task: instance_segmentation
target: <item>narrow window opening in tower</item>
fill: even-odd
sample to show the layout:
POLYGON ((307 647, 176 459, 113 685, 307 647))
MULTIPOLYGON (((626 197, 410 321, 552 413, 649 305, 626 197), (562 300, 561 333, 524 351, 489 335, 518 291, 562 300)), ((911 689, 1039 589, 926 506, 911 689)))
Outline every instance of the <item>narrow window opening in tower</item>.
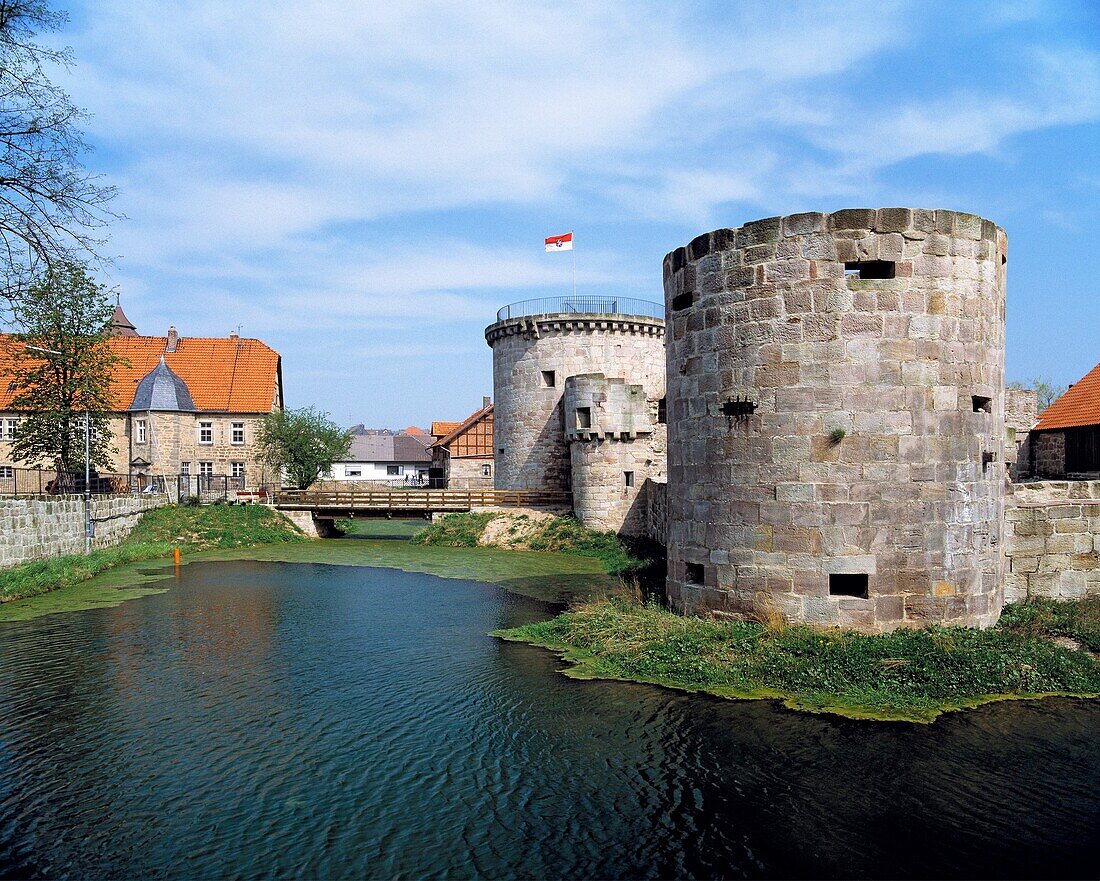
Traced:
POLYGON ((498 448, 498 455, 503 456, 505 452, 505 448, 498 448))
POLYGON ((874 260, 872 261, 853 261, 845 262, 845 275, 867 280, 884 279, 891 279, 896 277, 896 264, 892 261, 884 261, 874 260))
POLYGON ((972 397, 973 412, 979 412, 992 413, 992 400, 990 397, 974 395, 972 397))
POLYGON ((657 424, 667 424, 667 403, 666 398, 662 397, 658 402, 657 413, 657 424))
POLYGON ((590 429, 592 424, 591 415, 591 408, 587 407, 578 407, 576 410, 576 423, 578 429, 590 429))
POLYGON ((552 370, 543 370, 541 372, 543 387, 552 388, 556 386, 556 373, 552 370))
POLYGON ((868 575, 864 573, 835 573, 829 575, 829 595, 834 596, 845 596, 863 598, 868 598, 868 575))
POLYGON ((694 296, 692 292, 685 292, 674 297, 671 304, 673 311, 680 311, 688 308, 692 306, 694 301, 694 296))
POLYGON ((701 585, 705 583, 705 574, 704 565, 699 563, 685 563, 685 582, 691 584, 696 584, 701 585))
POLYGON ((626 487, 633 487, 635 483, 634 471, 624 471, 624 483, 626 487))

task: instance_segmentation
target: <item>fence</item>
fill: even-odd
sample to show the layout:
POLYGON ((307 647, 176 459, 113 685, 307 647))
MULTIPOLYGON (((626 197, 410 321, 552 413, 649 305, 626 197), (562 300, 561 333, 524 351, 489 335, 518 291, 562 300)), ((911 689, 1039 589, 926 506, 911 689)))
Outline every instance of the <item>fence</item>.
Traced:
POLYGON ((115 495, 166 492, 168 483, 165 477, 133 473, 129 474, 103 473, 92 472, 90 481, 86 482, 84 472, 71 472, 59 473, 52 469, 35 469, 10 466, 0 466, 0 496, 12 497, 18 496, 77 495, 115 495))
POLYGON ((522 301, 503 306, 497 313, 497 321, 520 317, 551 314, 600 314, 634 316, 663 319, 665 315, 664 303, 628 298, 591 296, 543 298, 522 301))
POLYGON ((22 468, 11 466, 0 466, 0 497, 16 497, 66 495, 129 495, 167 493, 175 502, 195 498, 202 502, 223 501, 267 501, 279 487, 265 484, 248 486, 244 477, 199 474, 155 475, 133 472, 125 474, 93 472, 90 481, 86 484, 83 472, 58 474, 55 470, 22 468))
POLYGON ((463 490, 367 490, 319 491, 311 490, 281 490, 274 497, 275 504, 280 508, 326 512, 384 511, 401 510, 424 512, 464 511, 477 507, 543 507, 566 508, 571 506, 572 497, 570 493, 556 491, 502 490, 467 491, 463 490))

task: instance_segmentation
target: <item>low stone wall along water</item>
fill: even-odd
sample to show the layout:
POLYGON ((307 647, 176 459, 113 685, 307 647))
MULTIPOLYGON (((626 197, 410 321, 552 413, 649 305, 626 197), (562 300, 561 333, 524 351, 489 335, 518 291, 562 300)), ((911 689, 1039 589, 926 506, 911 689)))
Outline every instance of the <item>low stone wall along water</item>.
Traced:
POLYGON ((1062 599, 1100 596, 1100 481, 1048 481, 1017 484, 1006 510, 1006 555, 1005 600, 1011 602, 1037 596, 1062 599))
MULTIPOLYGON (((0 500, 0 569, 32 561, 84 552, 85 524, 84 498, 78 496, 11 498, 0 500)), ((93 550, 116 545, 130 533, 144 512, 167 504, 168 500, 162 493, 136 496, 102 496, 93 498, 91 511, 95 530, 93 550)))

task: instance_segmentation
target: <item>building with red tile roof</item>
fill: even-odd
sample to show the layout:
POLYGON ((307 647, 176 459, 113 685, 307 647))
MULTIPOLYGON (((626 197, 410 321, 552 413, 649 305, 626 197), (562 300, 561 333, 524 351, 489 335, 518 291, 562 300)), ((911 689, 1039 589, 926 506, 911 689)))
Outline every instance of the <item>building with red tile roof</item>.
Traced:
POLYGON ((433 486, 455 488, 493 488, 495 465, 493 438, 494 406, 489 398, 485 397, 481 408, 461 422, 432 422, 432 466, 429 476, 433 486))
MULTIPOLYGON (((260 340, 241 338, 235 333, 223 338, 183 337, 172 326, 165 336, 141 336, 117 305, 108 344, 120 359, 110 380, 115 410, 109 421, 115 453, 112 469, 119 474, 176 475, 213 478, 224 476, 240 487, 265 482, 271 476, 257 457, 255 439, 260 417, 283 407, 280 355, 260 340)), ((12 463, 10 446, 18 429, 20 414, 9 409, 16 392, 10 378, 20 344, 12 335, 0 335, 0 468, 50 463, 12 463)))
POLYGON ((1027 441, 1031 476, 1056 478, 1100 476, 1100 363, 1078 382, 1072 385, 1041 414, 1027 441))

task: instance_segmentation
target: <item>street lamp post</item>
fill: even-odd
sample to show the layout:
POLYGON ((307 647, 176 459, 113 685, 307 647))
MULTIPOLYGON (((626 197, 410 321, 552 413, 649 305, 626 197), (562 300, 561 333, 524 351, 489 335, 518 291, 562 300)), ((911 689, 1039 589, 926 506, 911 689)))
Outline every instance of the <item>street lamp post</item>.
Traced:
MULTIPOLYGON (((84 542, 85 554, 90 554, 94 529, 94 525, 91 514, 90 460, 90 412, 85 410, 84 420, 85 438, 85 485, 84 489, 85 511, 85 519, 84 542)), ((58 351, 25 344, 24 349, 38 352, 50 356, 59 356, 63 354, 58 351)))

